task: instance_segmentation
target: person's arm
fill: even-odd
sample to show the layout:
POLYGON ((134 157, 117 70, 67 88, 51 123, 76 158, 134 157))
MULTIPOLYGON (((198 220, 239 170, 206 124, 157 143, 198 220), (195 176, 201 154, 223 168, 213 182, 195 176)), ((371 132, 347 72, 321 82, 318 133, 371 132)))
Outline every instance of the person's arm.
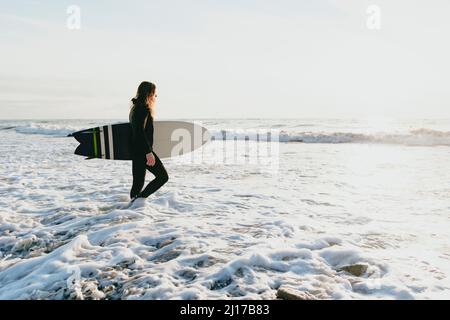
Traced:
POLYGON ((145 119, 149 114, 148 110, 138 109, 137 108, 134 110, 135 114, 131 119, 132 121, 131 125, 132 127, 133 135, 137 141, 142 141, 140 142, 146 154, 152 153, 152 143, 153 137, 149 138, 145 129, 145 119))
POLYGON ((142 127, 145 140, 146 150, 146 155, 147 165, 150 166, 154 166, 156 162, 153 152, 153 122, 149 127, 148 122, 148 121, 152 122, 152 119, 148 110, 146 110, 144 120, 143 126, 142 127), (151 128, 150 132, 145 128, 151 128))
POLYGON ((153 152, 153 132, 149 133, 145 130, 146 125, 147 127, 148 121, 152 121, 151 118, 150 113, 146 108, 146 111, 144 117, 144 122, 142 128, 143 128, 143 132, 146 144, 146 154, 153 152))

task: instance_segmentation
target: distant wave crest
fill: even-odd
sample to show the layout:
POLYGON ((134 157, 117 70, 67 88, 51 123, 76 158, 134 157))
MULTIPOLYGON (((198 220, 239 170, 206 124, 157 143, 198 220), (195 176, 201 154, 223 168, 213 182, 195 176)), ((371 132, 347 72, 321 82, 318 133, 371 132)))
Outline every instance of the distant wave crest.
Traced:
MULTIPOLYGON (((214 140, 236 140, 267 141, 268 137, 273 140, 288 143, 327 143, 331 144, 356 143, 391 144, 407 145, 430 146, 450 146, 450 132, 434 130, 426 128, 415 129, 404 133, 397 133, 383 132, 375 133, 335 132, 307 131, 281 130, 277 127, 275 128, 259 129, 239 129, 211 130, 211 134, 214 140)), ((51 123, 39 122, 32 122, 27 124, 14 126, 10 125, 0 127, 0 130, 14 130, 19 133, 26 134, 35 134, 55 136, 65 136, 76 131, 83 129, 82 127, 51 123)))
POLYGON ((450 132, 440 131, 422 128, 402 134, 398 133, 379 133, 369 134, 346 132, 292 132, 272 130, 264 132, 260 130, 256 131, 246 130, 225 130, 213 131, 212 134, 215 140, 235 140, 266 141, 269 139, 277 139, 281 142, 314 143, 327 143, 331 144, 352 143, 394 144, 406 145, 433 146, 437 145, 450 146, 450 132))
POLYGON ((38 134, 42 135, 61 136, 65 136, 76 131, 80 129, 78 128, 65 125, 61 125, 46 123, 30 123, 30 124, 14 126, 6 127, 2 128, 3 130, 14 129, 16 132, 24 134, 38 134))

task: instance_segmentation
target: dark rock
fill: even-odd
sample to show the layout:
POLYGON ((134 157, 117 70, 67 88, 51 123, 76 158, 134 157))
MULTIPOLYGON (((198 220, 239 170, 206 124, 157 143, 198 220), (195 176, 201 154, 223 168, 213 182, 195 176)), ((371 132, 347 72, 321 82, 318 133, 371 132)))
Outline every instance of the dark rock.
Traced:
POLYGON ((359 277, 365 274, 368 268, 368 265, 362 264, 355 264, 353 265, 345 266, 339 269, 338 271, 344 271, 349 273, 355 276, 359 277))
POLYGON ((172 239, 167 239, 161 242, 156 244, 156 248, 159 249, 160 249, 166 246, 171 244, 177 239, 173 238, 170 238, 172 239))
POLYGON ((277 292, 277 298, 285 300, 317 300, 313 295, 307 292, 305 292, 299 291, 289 287, 283 286, 285 287, 280 287, 277 292))

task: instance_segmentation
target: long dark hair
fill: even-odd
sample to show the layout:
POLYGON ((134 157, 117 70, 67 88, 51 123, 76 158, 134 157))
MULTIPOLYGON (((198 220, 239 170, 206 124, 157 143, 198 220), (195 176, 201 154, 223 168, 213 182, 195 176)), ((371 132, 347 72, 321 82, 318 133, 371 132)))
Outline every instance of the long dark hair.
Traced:
POLYGON ((154 118, 154 111, 151 107, 147 105, 147 101, 148 97, 153 95, 154 94, 156 89, 156 85, 150 82, 147 81, 143 81, 139 86, 135 97, 131 99, 132 104, 132 108, 135 107, 144 107, 149 109, 152 118, 154 118))

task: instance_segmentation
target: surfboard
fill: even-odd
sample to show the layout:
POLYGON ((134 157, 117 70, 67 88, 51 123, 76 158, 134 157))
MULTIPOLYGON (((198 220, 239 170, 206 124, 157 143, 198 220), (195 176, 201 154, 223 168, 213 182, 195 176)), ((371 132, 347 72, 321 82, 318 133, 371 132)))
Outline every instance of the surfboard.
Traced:
MULTIPOLYGON (((87 159, 95 158, 113 160, 131 160, 131 128, 130 123, 118 123, 92 128, 86 129, 69 134, 68 137, 73 137, 80 143, 73 154, 89 157, 87 159)), ((210 141, 211 135, 207 129, 198 124, 184 121, 154 121, 154 136, 153 151, 161 158, 169 158, 185 154, 194 151, 210 141)))

